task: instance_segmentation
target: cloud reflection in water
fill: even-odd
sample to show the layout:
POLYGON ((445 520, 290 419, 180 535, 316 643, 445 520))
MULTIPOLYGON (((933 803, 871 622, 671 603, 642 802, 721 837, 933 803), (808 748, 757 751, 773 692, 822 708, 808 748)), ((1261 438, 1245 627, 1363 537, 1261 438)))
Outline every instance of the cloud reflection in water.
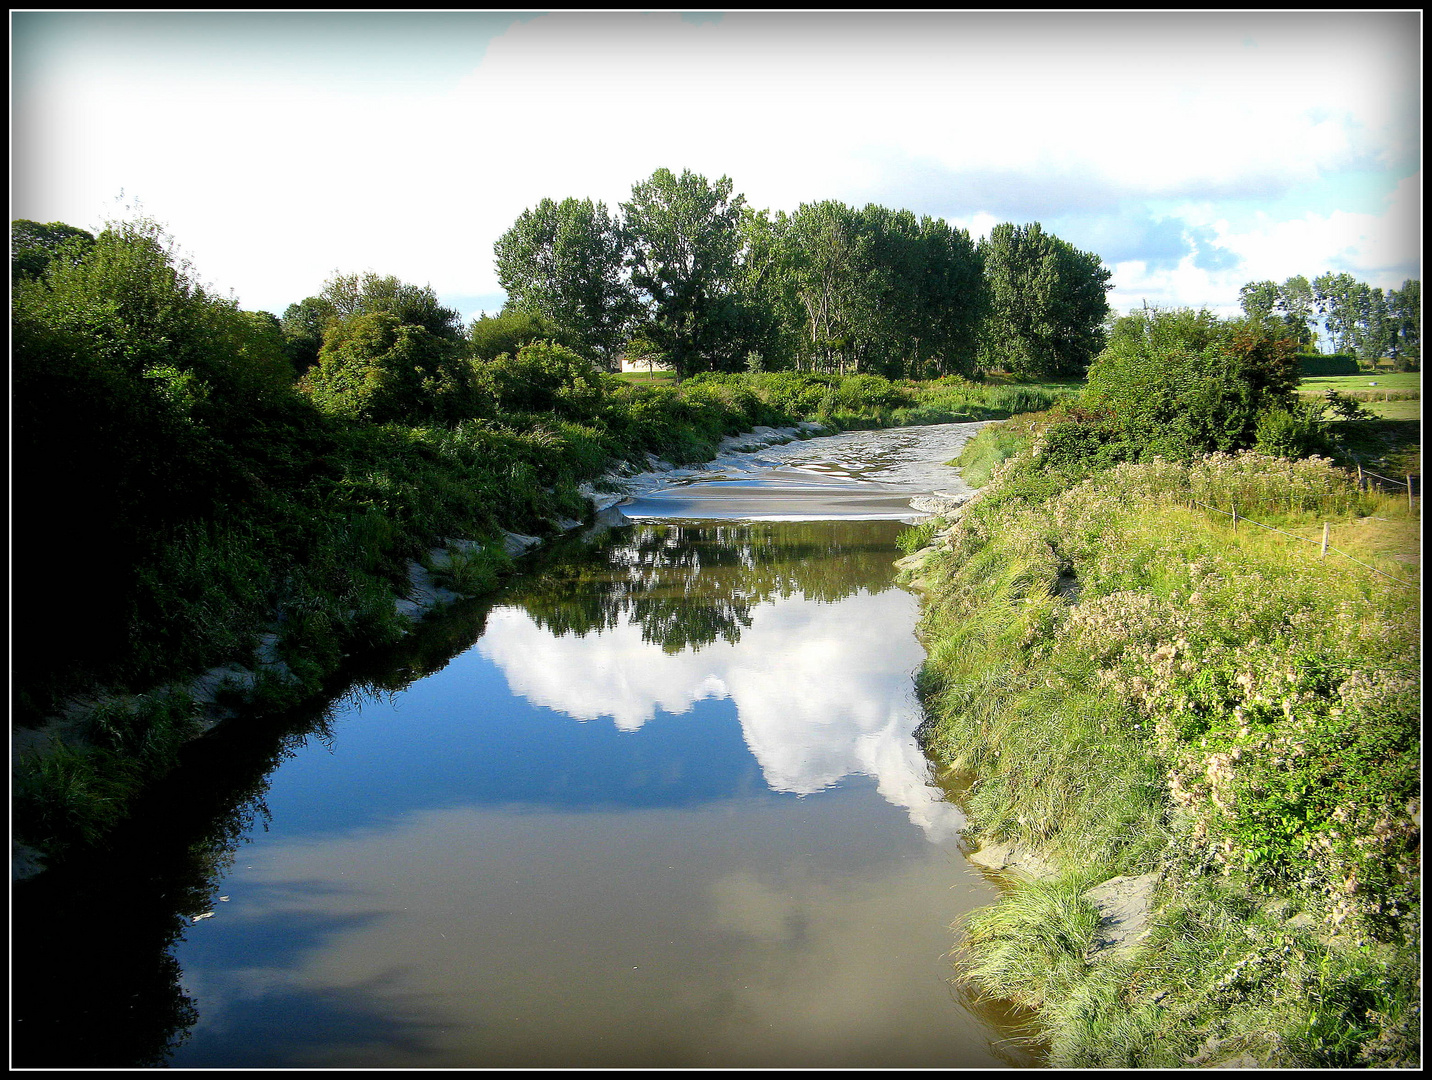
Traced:
POLYGON ((928 763, 911 734, 920 719, 910 676, 924 657, 912 633, 917 607, 915 597, 896 589, 873 594, 861 591, 831 602, 815 602, 799 596, 776 597, 754 607, 740 638, 672 653, 644 638, 642 627, 623 614, 604 632, 563 636, 550 633, 519 607, 494 609, 477 649, 502 670, 512 691, 532 702, 587 722, 608 716, 620 731, 635 732, 662 712, 680 715, 705 698, 729 698, 735 705, 745 742, 760 765, 767 785, 779 792, 808 796, 853 775, 873 776, 884 799, 905 809, 933 842, 950 839, 963 824, 961 813, 928 784, 928 763))

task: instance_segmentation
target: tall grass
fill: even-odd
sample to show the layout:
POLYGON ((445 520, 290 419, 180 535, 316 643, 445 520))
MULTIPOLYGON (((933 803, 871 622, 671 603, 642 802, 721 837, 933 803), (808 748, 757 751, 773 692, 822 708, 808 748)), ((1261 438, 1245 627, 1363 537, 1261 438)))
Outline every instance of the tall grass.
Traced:
MULTIPOLYGON (((1071 484, 1045 474, 1037 497, 1029 489, 1038 434, 992 471, 985 496, 966 507, 938 556, 921 629, 929 657, 919 683, 929 712, 928 746, 950 769, 977 773, 966 800, 972 836, 1023 843, 1090 880, 1169 866, 1177 902, 1166 906, 1152 943, 1113 965, 1077 963, 1070 888, 1015 887, 1007 904, 971 920, 968 977, 987 992, 1022 1003, 1043 1002, 1038 1021, 1054 1065, 1182 1065, 1184 1057, 1330 1066, 1405 1058, 1412 1019, 1418 882, 1418 593, 1347 559, 1319 558, 1317 546, 1244 525, 1192 503, 1229 507, 1292 532, 1377 516, 1408 553, 1417 551, 1417 525, 1402 500, 1358 491, 1351 477, 1324 460, 1287 461, 1249 453, 1178 463, 1123 464, 1071 484), (1282 897, 1336 943, 1329 947, 1275 919, 1250 939, 1250 920, 1268 895, 1282 897), (1311 969, 1343 973, 1312 988, 1311 969), (1371 994, 1371 972, 1397 993, 1371 994)), ((1365 561, 1415 576, 1405 564, 1371 555, 1365 561)))

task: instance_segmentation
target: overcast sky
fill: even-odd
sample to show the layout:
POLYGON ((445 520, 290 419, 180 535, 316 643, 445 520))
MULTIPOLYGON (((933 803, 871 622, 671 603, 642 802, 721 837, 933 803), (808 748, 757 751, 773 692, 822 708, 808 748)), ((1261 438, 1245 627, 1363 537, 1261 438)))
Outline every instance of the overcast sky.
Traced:
POLYGON ((1420 274, 1421 13, 853 14, 152 13, 12 12, 12 217, 98 228, 134 201, 168 228, 203 278, 250 308, 275 312, 318 291, 333 273, 371 270, 427 285, 467 316, 501 307, 492 245, 522 211, 545 197, 595 198, 612 210, 658 167, 729 177, 753 207, 789 210, 821 198, 907 209, 985 234, 995 222, 1037 222, 1077 247, 1098 253, 1113 271, 1112 306, 1121 311, 1148 303, 1234 309, 1245 282, 1342 271, 1386 289, 1420 274))

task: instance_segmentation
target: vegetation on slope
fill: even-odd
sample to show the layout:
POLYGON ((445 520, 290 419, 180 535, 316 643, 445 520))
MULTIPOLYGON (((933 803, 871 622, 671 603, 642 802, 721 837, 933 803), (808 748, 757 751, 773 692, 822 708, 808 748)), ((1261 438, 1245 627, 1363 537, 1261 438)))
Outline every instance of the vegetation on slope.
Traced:
POLYGON ((953 772, 974 774, 967 805, 974 837, 1033 847, 1060 869, 1055 879, 1014 883, 1005 902, 974 916, 965 930, 965 977, 983 993, 1038 1007, 1033 1029, 1056 1067, 1166 1066, 1230 1063, 1309 1067, 1414 1064, 1418 1055, 1420 740, 1417 526, 1405 496, 1359 490, 1352 474, 1322 457, 1300 458, 1269 432, 1268 413, 1289 410, 1288 386, 1257 399, 1282 350, 1266 340, 1251 349, 1242 326, 1176 312, 1146 317, 1142 344, 1100 358, 1082 404, 984 431, 965 454, 990 472, 981 497, 966 508, 923 572, 933 584, 921 627, 930 657, 920 680, 931 718, 924 731, 931 751, 953 772), (1115 955, 1093 955, 1099 914, 1082 894, 1095 882, 1151 872, 1161 874, 1156 917, 1141 945, 1115 955), (1236 364, 1209 365, 1211 340, 1265 359, 1241 387, 1228 378, 1236 364), (1322 554, 1323 523, 1332 524, 1332 547, 1322 554))

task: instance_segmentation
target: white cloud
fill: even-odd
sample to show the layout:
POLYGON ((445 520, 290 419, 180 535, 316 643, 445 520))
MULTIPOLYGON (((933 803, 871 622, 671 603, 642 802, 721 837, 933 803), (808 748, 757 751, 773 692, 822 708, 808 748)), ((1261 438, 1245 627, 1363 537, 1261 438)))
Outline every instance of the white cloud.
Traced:
POLYGON ((1420 264, 1421 230, 1421 185, 1419 172, 1398 184, 1381 214, 1335 210, 1328 213, 1305 212, 1301 217, 1280 220, 1262 212, 1230 221, 1217 203, 1191 204, 1180 207, 1175 216, 1191 228, 1206 227, 1214 233, 1214 246, 1238 256, 1239 264, 1228 270, 1208 271, 1195 266, 1195 255, 1186 256, 1175 268, 1153 270, 1137 259, 1114 266, 1112 306, 1123 312, 1146 301, 1161 306, 1206 306, 1225 314, 1238 312, 1238 288, 1252 280, 1283 281, 1296 274, 1313 278, 1325 272, 1346 272, 1379 288, 1397 288, 1420 264))

